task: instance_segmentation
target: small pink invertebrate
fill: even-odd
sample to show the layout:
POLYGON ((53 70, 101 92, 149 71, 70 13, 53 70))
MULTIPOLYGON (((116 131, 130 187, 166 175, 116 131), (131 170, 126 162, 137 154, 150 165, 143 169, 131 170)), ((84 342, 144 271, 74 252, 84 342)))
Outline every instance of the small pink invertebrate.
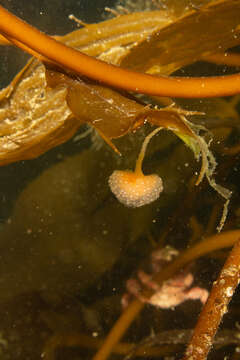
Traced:
MULTIPOLYGON (((152 278, 152 274, 150 275, 142 270, 138 270, 137 274, 137 278, 131 278, 127 280, 126 287, 128 292, 124 294, 121 300, 122 306, 124 309, 128 306, 133 296, 138 298, 141 301, 163 309, 173 308, 181 304, 187 300, 200 300, 204 304, 208 297, 208 292, 206 289, 196 286, 192 287, 194 276, 189 272, 184 271, 184 272, 177 274, 172 278, 163 283, 160 287, 152 278), (155 292, 150 298, 146 298, 141 294, 143 286, 151 289, 155 292)), ((168 263, 174 257, 178 254, 177 250, 167 246, 166 248, 158 250, 157 252, 152 253, 152 261, 151 266, 153 271, 158 271, 168 263)))
POLYGON ((159 196, 163 189, 162 179, 158 175, 154 174, 148 175, 144 175, 142 171, 142 162, 145 154, 146 148, 150 140, 161 128, 158 128, 153 131, 146 137, 144 141, 139 155, 136 164, 135 171, 125 170, 127 171, 122 171, 118 170, 113 172, 109 179, 109 185, 111 190, 119 201, 123 204, 128 207, 139 207, 150 203, 156 200, 159 196))

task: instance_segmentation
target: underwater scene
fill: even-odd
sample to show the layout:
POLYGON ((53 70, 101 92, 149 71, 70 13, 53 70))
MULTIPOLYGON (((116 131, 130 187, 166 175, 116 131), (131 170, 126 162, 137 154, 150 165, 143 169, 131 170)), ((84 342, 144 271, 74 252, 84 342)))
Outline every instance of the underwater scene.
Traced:
POLYGON ((0 6, 0 320, 0 360, 160 359, 171 360, 238 359, 240 351, 240 293, 238 287, 240 276, 240 112, 240 2, 236 0, 31 0, 2 0, 0 6))

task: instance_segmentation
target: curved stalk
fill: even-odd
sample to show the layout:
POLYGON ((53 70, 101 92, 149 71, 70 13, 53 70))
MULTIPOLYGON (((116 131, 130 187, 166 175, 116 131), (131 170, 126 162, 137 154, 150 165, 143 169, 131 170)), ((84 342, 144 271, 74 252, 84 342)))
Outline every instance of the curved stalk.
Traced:
MULTIPOLYGON (((225 232, 208 237, 194 246, 185 251, 152 279, 158 282, 159 287, 166 280, 172 277, 177 271, 190 262, 212 251, 232 246, 239 238, 240 234, 240 230, 234 230, 225 232)), ((106 338, 102 346, 92 360, 106 360, 111 353, 113 348, 120 340, 144 306, 144 303, 137 299, 130 304, 117 321, 106 338)), ((151 296, 153 294, 149 291, 143 291, 143 297, 151 296)))
POLYGON ((188 346, 183 360, 206 360, 211 347, 213 343, 213 340, 223 316, 227 311, 227 307, 239 283, 240 269, 239 265, 240 263, 240 240, 238 239, 228 257, 217 279, 214 283, 207 302, 203 308, 196 325, 190 342, 188 346))
POLYGON ((110 86, 134 92, 160 96, 193 98, 228 96, 240 93, 240 74, 224 76, 192 78, 186 77, 159 77, 132 71, 111 65, 84 54, 57 41, 29 25, 0 6, 0 33, 10 39, 16 40, 24 45, 26 51, 29 48, 41 55, 63 67, 110 86))

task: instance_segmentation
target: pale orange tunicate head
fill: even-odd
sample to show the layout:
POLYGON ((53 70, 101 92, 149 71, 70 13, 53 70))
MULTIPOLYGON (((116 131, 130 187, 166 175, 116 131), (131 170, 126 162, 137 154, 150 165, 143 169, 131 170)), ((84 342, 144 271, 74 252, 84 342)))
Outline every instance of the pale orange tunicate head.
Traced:
POLYGON ((131 171, 121 171, 115 170, 112 174, 109 179, 109 185, 112 191, 118 200, 123 204, 128 207, 140 207, 144 205, 148 204, 156 200, 159 196, 163 189, 162 179, 156 174, 149 175, 139 174, 135 172, 131 171))

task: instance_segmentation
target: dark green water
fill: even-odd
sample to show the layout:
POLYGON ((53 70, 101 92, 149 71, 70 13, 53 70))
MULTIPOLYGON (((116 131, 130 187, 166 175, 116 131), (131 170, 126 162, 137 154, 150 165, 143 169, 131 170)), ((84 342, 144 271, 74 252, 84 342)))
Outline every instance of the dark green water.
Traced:
MULTIPOLYGON (((189 187, 190 179, 199 166, 194 160, 192 152, 171 133, 162 133, 152 140, 144 164, 144 172, 161 174, 165 186, 161 198, 151 205, 136 209, 129 209, 118 203, 109 190, 108 178, 114 169, 133 169, 143 138, 151 129, 147 127, 139 132, 118 141, 119 148, 124 155, 121 159, 107 146, 93 140, 89 136, 76 142, 71 140, 36 159, 0 167, 0 360, 33 360, 42 358, 61 360, 75 360, 91 358, 95 351, 91 346, 67 346, 67 341, 83 334, 93 338, 104 338, 122 312, 120 301, 125 291, 125 282, 140 266, 149 271, 150 254, 157 245, 167 244, 182 250, 191 243, 194 218, 200 226, 200 238, 207 226, 213 206, 219 204, 220 215, 223 203, 205 181, 199 189, 189 187), (56 341, 56 354, 51 358, 45 357, 50 354, 49 341, 56 335, 62 336, 59 346, 56 341), (168 235, 163 241, 161 235, 167 230, 168 235)), ((72 13, 85 22, 96 22, 102 19, 104 6, 112 7, 115 1, 39 0, 26 1, 12 0, 2 0, 0 4, 49 34, 64 34, 74 30, 75 24, 67 18, 72 13)), ((130 329, 126 340, 136 343, 153 331, 192 329, 201 307, 200 301, 188 302, 174 309, 160 310, 150 306, 146 308, 134 327, 130 329)), ((234 127, 228 132, 223 125, 213 129, 215 141, 213 147, 222 166, 218 182, 234 191, 233 204, 231 208, 228 229, 239 227, 239 160, 237 155, 228 162, 218 150, 219 142, 224 141, 230 145, 239 141, 239 126, 234 127)), ((223 263, 224 251, 213 257, 199 260, 191 267, 196 276, 196 285, 209 289, 223 263)), ((25 63, 27 56, 18 50, 7 47, 1 49, 0 86, 5 87, 25 63)), ((234 319, 239 317, 237 296, 233 308, 225 323, 227 328, 234 330, 234 319)), ((209 110, 209 103, 188 101, 185 105, 191 108, 209 110)), ((196 68, 188 69, 190 75, 200 72, 205 65, 199 63, 196 68)), ((221 100, 219 104, 211 103, 213 107, 227 105, 229 100, 221 100)), ((230 346, 223 350, 227 356, 234 351, 230 346)), ((219 113, 213 111, 213 121, 219 113)), ((209 73, 218 70, 210 68, 209 73)), ((238 114, 236 106, 236 121, 238 114)))

